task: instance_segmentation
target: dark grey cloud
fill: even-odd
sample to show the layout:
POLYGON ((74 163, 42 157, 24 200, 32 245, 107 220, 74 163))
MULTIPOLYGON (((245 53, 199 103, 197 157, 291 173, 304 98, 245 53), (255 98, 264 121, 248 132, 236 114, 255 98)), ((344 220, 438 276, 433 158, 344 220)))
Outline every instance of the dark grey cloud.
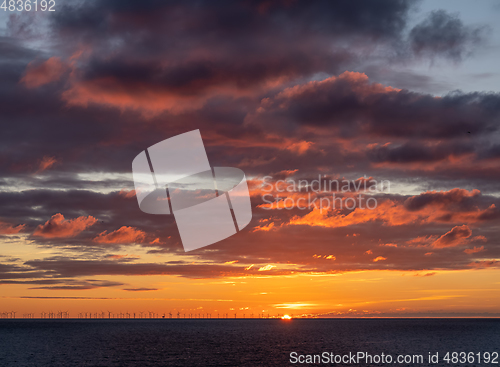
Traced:
POLYGON ((103 280, 80 280, 78 281, 72 280, 66 282, 66 284, 51 285, 32 287, 28 289, 36 289, 59 290, 87 290, 106 287, 112 287, 123 286, 125 283, 103 280))
POLYGON ((424 139, 442 139, 465 138, 469 132, 473 137, 489 134, 499 130, 500 126, 500 93, 463 93, 459 91, 452 92, 442 97, 437 97, 427 94, 417 93, 406 90, 396 91, 388 91, 374 85, 359 74, 352 74, 342 77, 304 86, 296 91, 290 88, 290 93, 279 94, 265 102, 263 113, 257 115, 264 125, 271 126, 286 122, 298 125, 339 128, 346 138, 352 138, 361 135, 384 136, 389 138, 424 139))
MULTIPOLYGON (((152 31, 181 29, 186 35, 208 37, 223 35, 233 38, 240 39, 251 33, 263 34, 272 30, 297 34, 305 32, 322 32, 334 34, 363 34, 373 37, 397 37, 405 26, 409 10, 414 7, 416 1, 398 0, 394 1, 382 0, 375 4, 368 1, 321 1, 298 2, 270 1, 187 1, 181 2, 152 0, 139 3, 132 1, 106 1, 68 2, 53 16, 54 28, 90 37, 109 36, 125 33, 125 26, 131 26, 133 30, 141 30, 152 31)), ((145 35, 127 34, 131 39, 145 35)))
POLYGON ((150 288, 142 287, 140 288, 125 288, 122 290, 128 291, 135 292, 152 291, 156 291, 160 289, 154 288, 150 288))
POLYGON ((413 196, 405 200, 404 204, 406 209, 413 211, 420 210, 429 205, 436 204, 449 206, 454 211, 471 211, 477 207, 481 194, 478 190, 471 192, 459 189, 455 189, 447 192, 428 192, 415 196, 413 196))
POLYGON ((410 163, 415 162, 434 162, 442 160, 451 156, 458 157, 475 152, 480 150, 480 147, 474 147, 471 143, 451 144, 447 143, 435 145, 426 145, 423 143, 417 143, 409 142, 402 145, 392 146, 382 146, 373 148, 368 150, 368 158, 374 162, 410 163))
POLYGON ((460 61, 471 54, 474 48, 483 41, 486 34, 487 28, 483 26, 477 27, 466 26, 457 15, 448 13, 443 10, 438 10, 430 13, 427 18, 411 30, 409 36, 411 48, 416 55, 421 56, 423 55, 432 57, 441 56, 456 61, 460 61))

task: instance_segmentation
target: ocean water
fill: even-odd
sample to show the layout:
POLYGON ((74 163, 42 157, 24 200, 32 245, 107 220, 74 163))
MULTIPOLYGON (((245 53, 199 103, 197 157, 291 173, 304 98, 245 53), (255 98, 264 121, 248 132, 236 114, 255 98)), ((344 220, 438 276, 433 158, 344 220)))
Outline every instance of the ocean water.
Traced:
POLYGON ((371 355, 420 355, 424 357, 423 363, 365 363, 338 363, 342 366, 382 366, 386 365, 445 366, 500 366, 500 360, 491 355, 489 364, 485 360, 462 363, 448 363, 442 359, 447 352, 462 352, 485 353, 500 352, 500 319, 296 319, 289 321, 270 319, 146 319, 47 320, 0 319, 0 366, 46 366, 50 367, 65 366, 250 366, 336 365, 332 364, 291 363, 290 353, 296 352, 296 358, 327 352, 340 355, 352 353, 365 352, 371 355), (428 352, 439 353, 439 363, 428 363, 428 352))

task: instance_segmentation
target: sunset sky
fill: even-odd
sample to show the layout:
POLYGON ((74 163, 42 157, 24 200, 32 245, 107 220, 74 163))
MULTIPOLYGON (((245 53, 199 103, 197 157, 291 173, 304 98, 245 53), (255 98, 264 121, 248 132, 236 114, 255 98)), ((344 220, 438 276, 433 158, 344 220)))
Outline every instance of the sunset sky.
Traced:
MULTIPOLYGON (((66 310, 75 318, 79 312, 141 312, 251 316, 289 314, 313 317, 500 316, 500 5, 495 1, 293 1, 204 1, 60 0, 52 12, 0 12, 0 312, 17 311, 17 315, 66 310), (145 214, 138 207, 132 176, 132 161, 142 150, 165 139, 199 128, 211 166, 241 168, 248 179, 254 219, 243 231, 220 242, 192 252, 184 252, 174 216, 145 214), (387 190, 359 193, 378 202, 376 209, 283 208, 283 200, 267 204, 262 195, 297 200, 307 192, 265 192, 264 179, 273 186, 279 180, 316 180, 389 181, 387 190)), ((343 201, 354 194, 335 192, 343 201)))

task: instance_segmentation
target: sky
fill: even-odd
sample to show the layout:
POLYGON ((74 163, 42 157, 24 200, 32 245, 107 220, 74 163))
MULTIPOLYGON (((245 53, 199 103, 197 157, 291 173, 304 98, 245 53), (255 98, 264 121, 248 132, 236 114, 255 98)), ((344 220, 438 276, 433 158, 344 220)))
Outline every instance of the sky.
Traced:
POLYGON ((55 12, 0 11, 0 313, 14 311, 18 314, 67 311, 74 317, 81 313, 145 313, 252 317, 291 314, 297 317, 499 317, 500 285, 500 36, 500 6, 494 1, 341 1, 190 1, 56 1, 55 12), (146 148, 173 136, 199 129, 212 167, 237 167, 245 172, 251 197, 253 218, 249 225, 234 236, 195 251, 184 252, 174 216, 146 214, 139 209, 131 170, 133 159, 146 148), (315 185, 340 182, 338 189, 314 190, 315 185))

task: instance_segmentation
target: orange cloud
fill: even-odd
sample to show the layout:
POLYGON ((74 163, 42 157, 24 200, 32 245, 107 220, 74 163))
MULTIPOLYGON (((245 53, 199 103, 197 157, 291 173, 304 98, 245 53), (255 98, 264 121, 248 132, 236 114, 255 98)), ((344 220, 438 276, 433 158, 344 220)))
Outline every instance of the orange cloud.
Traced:
POLYGON ((437 236, 420 236, 407 241, 406 242, 407 244, 411 246, 423 247, 427 247, 437 239, 437 236))
POLYGON ((40 162, 39 165, 37 172, 38 173, 46 170, 51 167, 59 161, 54 157, 46 156, 44 156, 40 162))
POLYGON ((139 230, 133 227, 122 226, 121 228, 110 233, 108 233, 105 231, 100 234, 93 240, 98 243, 109 244, 120 244, 129 243, 140 242, 144 239, 146 235, 144 231, 139 230))
POLYGON ((375 262, 387 260, 388 259, 382 256, 379 256, 375 258, 371 261, 375 262))
POLYGON ((190 96, 183 97, 166 91, 159 91, 145 90, 143 87, 136 90, 128 90, 124 89, 120 82, 111 78, 99 79, 91 81, 75 81, 70 89, 64 91, 61 97, 71 105, 77 105, 86 107, 90 104, 103 104, 125 109, 143 110, 149 115, 153 116, 165 110, 170 110, 178 113, 191 108, 200 108, 205 102, 207 98, 198 98, 190 96))
POLYGON ((387 225, 399 225, 409 223, 419 219, 417 216, 405 210, 403 206, 389 200, 379 204, 377 208, 373 210, 362 209, 358 208, 347 214, 340 214, 341 210, 315 208, 310 212, 304 216, 296 216, 291 219, 289 225, 304 225, 326 227, 330 228, 341 227, 364 223, 377 220, 381 220, 387 223, 387 225))
POLYGON ((135 196, 136 194, 136 192, 133 188, 133 190, 122 189, 121 191, 120 189, 119 195, 124 197, 127 198, 131 198, 135 196))
POLYGON ((262 226, 258 226, 254 228, 253 232, 262 231, 266 231, 266 232, 271 230, 275 227, 275 223, 273 222, 270 223, 262 226))
POLYGON ((465 239, 469 238, 471 236, 472 232, 466 224, 461 226, 457 226, 445 234, 443 235, 432 244, 432 247, 438 248, 453 247, 457 246, 463 243, 465 239))
POLYGON ((59 213, 54 215, 43 225, 39 225, 36 229, 33 235, 48 238, 63 238, 74 237, 97 222, 97 219, 91 216, 86 217, 82 216, 75 219, 66 220, 62 214, 59 213))
POLYGON ((497 267, 500 265, 500 261, 496 260, 479 260, 481 261, 476 261, 469 264, 470 267, 479 268, 484 268, 497 267))
POLYGON ((29 88, 35 88, 59 80, 64 73, 68 70, 68 66, 64 63, 63 63, 59 57, 52 57, 40 64, 35 62, 29 63, 25 74, 21 81, 23 83, 29 88))
POLYGON ((485 236, 481 235, 477 236, 476 236, 471 239, 474 241, 476 241, 487 242, 487 238, 485 236))
POLYGON ((271 270, 277 266, 271 265, 267 265, 262 267, 261 267, 257 270, 260 271, 267 271, 271 270))
POLYGON ((333 76, 320 81, 312 81, 305 84, 288 88, 278 94, 276 98, 278 100, 283 100, 279 107, 284 108, 287 103, 291 103, 294 98, 300 96, 312 94, 322 90, 330 90, 336 83, 349 82, 353 92, 363 97, 367 97, 372 94, 395 92, 401 91, 399 89, 377 83, 369 83, 369 79, 367 75, 363 73, 346 71, 338 76, 333 76))
POLYGON ((478 247, 474 246, 474 248, 470 249, 466 249, 463 251, 467 254, 471 254, 480 252, 484 251, 484 246, 478 247))
POLYGON ((301 155, 308 151, 309 149, 314 143, 313 143, 309 141, 297 141, 299 142, 292 143, 288 146, 287 147, 286 149, 299 155, 301 155))
POLYGON ((0 235, 5 235, 16 234, 24 230, 26 225, 20 225, 16 226, 6 223, 0 222, 0 235))
POLYGON ((184 88, 178 89, 173 86, 167 87, 158 86, 153 88, 146 82, 124 83, 121 79, 110 76, 95 78, 91 80, 80 80, 73 77, 70 88, 62 93, 62 98, 70 105, 86 106, 90 104, 108 105, 124 110, 128 109, 142 111, 145 116, 150 117, 155 116, 164 111, 169 111, 174 114, 201 108, 211 98, 218 95, 223 95, 235 97, 243 97, 261 93, 269 88, 274 88, 283 82, 282 78, 278 77, 268 81, 245 87, 235 85, 232 80, 224 80, 223 76, 219 74, 219 79, 207 80, 203 85, 199 85, 188 94, 184 88))
MULTIPOLYGON (((358 207, 346 214, 342 209, 331 208, 327 206, 322 208, 316 207, 304 216, 295 216, 289 221, 288 225, 305 225, 331 228, 342 227, 376 221, 381 221, 388 226, 396 226, 414 223, 420 224, 440 222, 445 223, 455 223, 459 222, 473 223, 487 219, 492 216, 491 210, 497 210, 493 205, 486 209, 482 210, 476 207, 466 211, 457 211, 453 206, 460 202, 480 195, 480 190, 469 191, 460 189, 453 189, 449 191, 436 192, 432 191, 423 193, 409 198, 403 203, 387 199, 378 199, 376 208, 372 210, 358 207)), ((261 204, 262 208, 266 205, 273 209, 286 207, 287 202, 282 200, 268 204, 261 204)), ((294 193, 286 196, 296 202, 298 197, 302 193, 294 193)), ((341 204, 333 203, 340 208, 341 204)), ((428 241, 421 237, 421 241, 428 241)), ((334 201, 330 200, 327 204, 334 201)))

